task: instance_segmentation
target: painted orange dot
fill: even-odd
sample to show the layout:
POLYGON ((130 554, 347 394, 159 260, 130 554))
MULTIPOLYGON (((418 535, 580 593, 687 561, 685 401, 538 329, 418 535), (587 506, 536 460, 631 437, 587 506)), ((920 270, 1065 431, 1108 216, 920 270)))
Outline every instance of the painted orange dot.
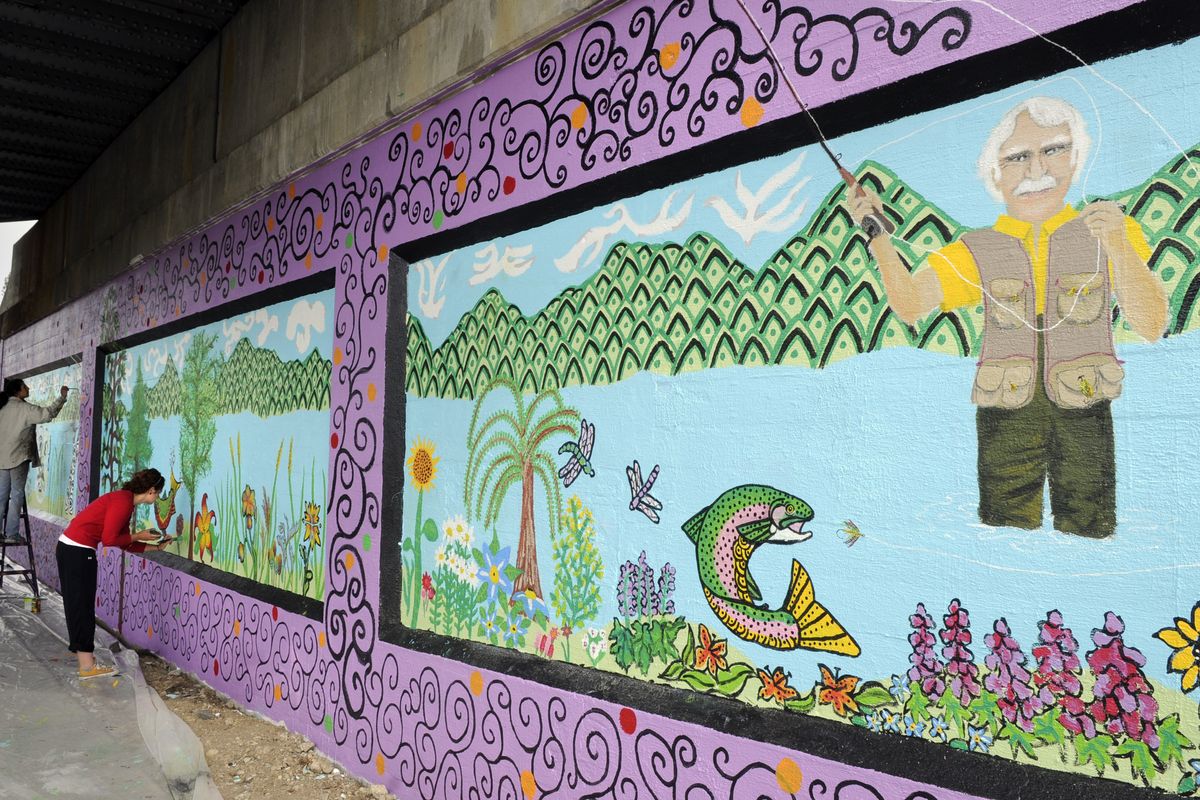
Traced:
POLYGON ((367 391, 367 396, 369 401, 373 403, 376 399, 377 393, 376 385, 373 383, 369 383, 367 391))
POLYGON ((154 637, 153 636, 153 628, 151 624, 147 629, 147 636, 150 638, 154 637))
POLYGON ((473 695, 479 696, 483 693, 484 682, 483 677, 480 671, 476 670, 471 673, 469 681, 470 690, 473 695))
POLYGON ((290 183, 288 189, 288 194, 290 198, 294 198, 296 193, 296 188, 294 183, 290 183))
POLYGON ((276 701, 280 701, 282 696, 282 684, 276 684, 274 688, 274 696, 276 701))
POLYGON ((582 128, 588 119, 588 110, 585 104, 580 103, 571 114, 571 123, 573 129, 578 130, 582 128))
POLYGON ((375 767, 378 774, 383 775, 385 771, 386 763, 382 753, 377 753, 375 760, 375 767))
POLYGON ((269 232, 273 231, 275 226, 275 220, 271 217, 267 217, 266 224, 267 231, 269 232))
POLYGON ((312 266, 312 257, 311 253, 306 254, 304 261, 306 270, 311 270, 312 266))
POLYGON ((742 106, 740 115, 742 124, 748 128, 756 126, 761 121, 764 111, 764 109, 760 102, 752 96, 748 96, 742 106))
POLYGON ((318 633, 318 643, 319 647, 324 648, 326 645, 326 633, 322 631, 318 633))
POLYGON ((199 281, 202 287, 206 285, 207 279, 207 273, 202 271, 199 275, 199 281))
POLYGON ((200 588, 198 584, 194 584, 194 594, 195 596, 199 596, 200 592, 200 588))
POLYGON ((347 552, 345 556, 345 562, 347 569, 352 569, 355 562, 355 558, 353 552, 347 552))
POLYGON ((323 214, 317 214, 315 221, 315 226, 317 230, 321 230, 323 226, 323 214))
POLYGON ((240 635, 241 627, 240 620, 235 620, 233 626, 233 632, 235 637, 240 635))
POLYGON ((536 795, 537 787, 536 780, 533 774, 530 770, 522 770, 520 776, 522 790, 526 800, 532 800, 536 795))
POLYGON ((334 365, 340 365, 342 361, 343 357, 343 353, 341 348, 335 347, 333 353, 333 361, 334 365))
POLYGON ((663 46, 660 50, 659 56, 660 64, 664 71, 672 68, 678 60, 681 51, 680 42, 674 41, 663 46))
POLYGON ((461 194, 465 192, 467 185, 467 179, 464 171, 457 176, 456 183, 456 190, 461 194))
POLYGON ((799 766, 792 758, 784 757, 777 766, 775 773, 778 784, 783 791, 792 794, 798 793, 803 784, 803 775, 799 766))
POLYGON ((422 132, 422 128, 421 123, 417 122, 413 124, 411 131, 411 135, 414 142, 419 142, 421 138, 422 132))
POLYGON ((378 250, 378 261, 381 263, 386 261, 388 257, 389 249, 387 245, 381 245, 378 250))

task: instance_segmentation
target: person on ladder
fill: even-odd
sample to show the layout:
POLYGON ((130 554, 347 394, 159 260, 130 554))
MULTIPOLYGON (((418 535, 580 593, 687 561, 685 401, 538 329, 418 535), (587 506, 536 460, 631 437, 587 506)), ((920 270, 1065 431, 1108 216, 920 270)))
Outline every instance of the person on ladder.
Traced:
POLYGON ((31 467, 40 467, 40 459, 36 444, 35 425, 47 422, 56 417, 68 398, 68 387, 62 386, 59 398, 46 408, 26 402, 29 392, 28 386, 21 379, 8 379, 4 383, 0 409, 0 509, 7 507, 3 536, 6 544, 25 544, 19 530, 19 518, 24 505, 27 479, 31 467))

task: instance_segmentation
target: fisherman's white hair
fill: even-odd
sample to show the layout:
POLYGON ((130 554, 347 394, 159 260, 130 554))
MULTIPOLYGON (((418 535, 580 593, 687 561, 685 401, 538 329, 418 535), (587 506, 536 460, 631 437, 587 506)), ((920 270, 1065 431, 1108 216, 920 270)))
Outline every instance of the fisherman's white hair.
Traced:
POLYGON ((988 192, 996 201, 1003 202, 1003 196, 997 184, 1001 176, 1000 163, 1000 147, 1013 135, 1019 114, 1028 113, 1035 123, 1043 127, 1054 127, 1064 124, 1068 125, 1072 145, 1071 164, 1074 168, 1072 183, 1079 181, 1084 169, 1091 143, 1083 117, 1075 107, 1060 99, 1040 96, 1027 99, 1014 107, 1004 116, 992 131, 985 143, 978 160, 978 173, 988 192))

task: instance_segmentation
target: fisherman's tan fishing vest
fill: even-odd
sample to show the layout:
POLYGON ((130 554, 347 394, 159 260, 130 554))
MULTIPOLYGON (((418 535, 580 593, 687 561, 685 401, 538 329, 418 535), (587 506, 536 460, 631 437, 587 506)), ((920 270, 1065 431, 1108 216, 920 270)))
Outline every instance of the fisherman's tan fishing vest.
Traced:
POLYGON ((1045 309, 1042 324, 1038 325, 1031 259, 1018 238, 989 229, 968 232, 961 237, 977 264, 983 288, 985 319, 981 353, 971 399, 978 406, 1014 409, 1027 405, 1033 397, 1038 356, 1038 328, 1044 331, 1043 385, 1050 401, 1061 408, 1078 409, 1120 396, 1124 371, 1114 352, 1111 315, 1112 300, 1107 257, 1082 220, 1077 218, 1062 225, 1049 239, 1045 309))

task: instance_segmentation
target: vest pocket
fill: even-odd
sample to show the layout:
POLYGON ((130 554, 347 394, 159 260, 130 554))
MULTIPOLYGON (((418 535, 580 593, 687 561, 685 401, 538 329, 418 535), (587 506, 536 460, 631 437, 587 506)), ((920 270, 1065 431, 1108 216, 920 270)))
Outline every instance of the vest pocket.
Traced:
POLYGON ((1091 355, 1057 364, 1050 369, 1047 386, 1049 399, 1061 408, 1080 409, 1089 407, 1101 401, 1116 399, 1121 394, 1124 369, 1114 357, 1106 355, 1091 355))
POLYGON ((1094 322, 1102 312, 1107 293, 1103 291, 1103 278, 1099 272, 1062 275, 1058 280, 1057 310, 1060 318, 1068 324, 1080 325, 1094 322))
POLYGON ((1028 316, 1028 286, 1025 280, 1005 278, 992 280, 988 285, 989 302, 987 304, 988 314, 995 325, 1002 329, 1014 329, 1023 324, 1028 316))
POLYGON ((1033 361, 1025 358, 992 359, 981 363, 978 368, 972 394, 972 402, 979 406, 1009 409, 1021 408, 1031 400, 1034 383, 1033 361))

